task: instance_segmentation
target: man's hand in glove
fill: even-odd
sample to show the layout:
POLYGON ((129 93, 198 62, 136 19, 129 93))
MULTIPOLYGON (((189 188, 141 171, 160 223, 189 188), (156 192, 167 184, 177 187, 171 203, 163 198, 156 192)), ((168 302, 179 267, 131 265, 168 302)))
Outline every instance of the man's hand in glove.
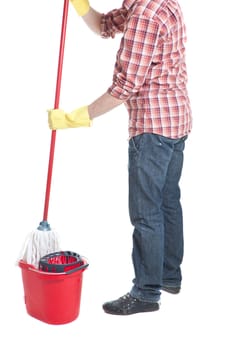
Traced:
POLYGON ((90 127, 92 123, 88 111, 88 106, 84 106, 71 112, 72 113, 67 113, 62 110, 58 109, 53 109, 48 111, 48 121, 50 129, 54 130, 59 129, 73 128, 82 127, 90 127))

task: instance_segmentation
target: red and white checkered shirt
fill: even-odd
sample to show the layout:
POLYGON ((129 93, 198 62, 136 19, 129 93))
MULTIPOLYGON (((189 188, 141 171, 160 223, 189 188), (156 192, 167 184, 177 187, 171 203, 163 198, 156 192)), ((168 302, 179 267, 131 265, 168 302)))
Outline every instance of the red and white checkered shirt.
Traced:
POLYGON ((192 123, 191 109, 187 89, 187 76, 185 58, 185 49, 186 35, 182 12, 177 0, 124 0, 122 7, 102 15, 101 28, 101 34, 103 38, 115 37, 115 33, 123 33, 123 35, 117 55, 113 78, 113 85, 107 90, 111 95, 124 101, 129 113, 129 138, 144 133, 155 133, 174 139, 183 137, 191 131, 192 123))

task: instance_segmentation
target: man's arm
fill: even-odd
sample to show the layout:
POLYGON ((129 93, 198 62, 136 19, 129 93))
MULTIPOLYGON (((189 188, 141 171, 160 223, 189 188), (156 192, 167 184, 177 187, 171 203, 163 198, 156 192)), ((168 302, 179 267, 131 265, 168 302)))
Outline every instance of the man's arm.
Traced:
POLYGON ((101 22, 101 18, 102 14, 90 7, 89 11, 83 16, 82 17, 83 20, 86 24, 92 31, 98 35, 102 34, 101 33, 101 28, 100 26, 101 22))
POLYGON ((95 10, 91 7, 90 8, 89 0, 70 0, 71 3, 74 8, 79 16, 83 19, 87 26, 95 33, 99 35, 100 35, 100 33, 101 13, 95 10))
POLYGON ((108 112, 118 106, 124 102, 125 101, 116 98, 112 96, 108 93, 106 92, 89 105, 88 108, 89 115, 92 120, 97 117, 108 112))
POLYGON ((109 93, 105 93, 94 101, 94 102, 87 106, 87 105, 81 107, 75 110, 70 113, 66 113, 65 111, 58 109, 48 110, 48 119, 49 127, 54 130, 59 129, 73 128, 80 127, 86 127, 91 126, 91 121, 95 118, 111 110, 121 104, 123 101, 113 97, 109 93))

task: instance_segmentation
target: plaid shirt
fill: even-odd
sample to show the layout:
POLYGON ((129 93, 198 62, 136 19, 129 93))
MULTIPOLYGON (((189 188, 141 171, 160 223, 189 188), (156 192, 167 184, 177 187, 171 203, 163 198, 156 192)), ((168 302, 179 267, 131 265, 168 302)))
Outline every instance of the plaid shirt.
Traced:
POLYGON ((191 131, 192 124, 191 109, 186 86, 187 82, 187 77, 185 59, 185 47, 186 35, 182 12, 176 0, 124 0, 121 8, 102 15, 101 28, 101 34, 103 38, 115 37, 115 33, 123 33, 123 35, 117 55, 112 84, 108 91, 113 97, 124 100, 129 113, 129 138, 144 133, 155 133, 174 139, 183 137, 191 131))

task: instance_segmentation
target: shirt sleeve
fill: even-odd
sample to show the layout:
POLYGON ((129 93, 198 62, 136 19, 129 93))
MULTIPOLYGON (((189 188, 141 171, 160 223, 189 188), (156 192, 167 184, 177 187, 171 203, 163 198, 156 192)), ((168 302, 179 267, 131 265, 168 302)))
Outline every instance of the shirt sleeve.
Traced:
POLYGON ((144 83, 148 71, 153 59, 159 36, 159 27, 158 23, 143 16, 131 16, 129 21, 127 23, 117 56, 113 78, 113 84, 107 91, 114 97, 123 100, 127 100, 130 96, 138 91, 144 83))
POLYGON ((106 14, 103 14, 101 18, 101 37, 104 38, 114 38, 115 34, 123 32, 124 28, 124 24, 126 20, 127 12, 128 11, 124 8, 119 8, 121 9, 116 9, 111 11, 106 14))

